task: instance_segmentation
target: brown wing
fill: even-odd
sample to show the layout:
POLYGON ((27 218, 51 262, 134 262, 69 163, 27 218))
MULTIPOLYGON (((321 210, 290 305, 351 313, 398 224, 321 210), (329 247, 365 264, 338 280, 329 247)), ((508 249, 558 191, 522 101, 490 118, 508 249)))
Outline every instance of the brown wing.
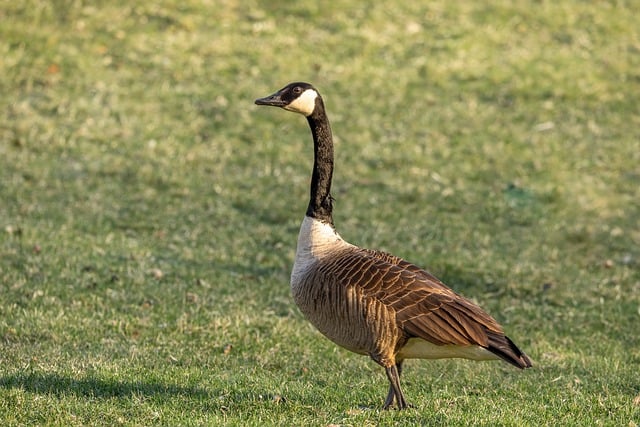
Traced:
POLYGON ((430 282, 434 288, 438 288, 450 291, 450 288, 448 287, 436 277, 430 273, 411 263, 401 258, 385 252, 367 249, 360 249, 366 254, 378 259, 400 267, 405 270, 425 276, 430 282))
POLYGON ((521 368, 532 365, 529 359, 504 335, 500 324, 477 305, 454 292, 433 275, 402 259, 383 252, 361 249, 344 261, 341 280, 360 288, 367 299, 375 299, 394 311, 397 324, 407 338, 418 337, 439 345, 478 345, 488 349, 503 359, 521 368))
POLYGON ((383 252, 365 250, 368 255, 381 261, 375 267, 387 271, 386 279, 379 282, 379 297, 395 309, 397 320, 408 335, 422 338, 439 345, 479 345, 487 348, 488 340, 486 329, 500 334, 503 330, 495 320, 477 305, 454 292, 433 275, 402 259, 383 252))

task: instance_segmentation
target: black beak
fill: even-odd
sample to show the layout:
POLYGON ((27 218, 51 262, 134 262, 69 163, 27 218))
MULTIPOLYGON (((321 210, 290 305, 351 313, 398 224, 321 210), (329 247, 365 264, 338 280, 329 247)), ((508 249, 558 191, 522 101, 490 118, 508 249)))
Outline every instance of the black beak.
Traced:
POLYGON ((286 105, 286 102, 281 98, 280 93, 281 92, 277 92, 273 94, 266 97, 260 98, 255 100, 255 104, 260 105, 274 106, 278 107, 282 107, 286 105))

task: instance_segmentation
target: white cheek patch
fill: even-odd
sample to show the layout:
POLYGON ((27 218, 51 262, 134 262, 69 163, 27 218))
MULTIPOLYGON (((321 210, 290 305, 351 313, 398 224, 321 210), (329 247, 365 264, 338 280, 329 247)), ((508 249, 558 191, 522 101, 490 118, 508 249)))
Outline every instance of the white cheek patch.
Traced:
POLYGON ((311 89, 307 89, 297 98, 289 104, 283 107, 284 109, 302 114, 308 116, 312 114, 315 108, 315 101, 318 96, 318 94, 315 90, 311 89))

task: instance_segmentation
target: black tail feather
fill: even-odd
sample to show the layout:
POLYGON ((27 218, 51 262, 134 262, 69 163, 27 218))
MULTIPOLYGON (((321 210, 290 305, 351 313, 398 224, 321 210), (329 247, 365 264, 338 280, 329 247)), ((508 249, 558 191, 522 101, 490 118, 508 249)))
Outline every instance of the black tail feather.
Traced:
POLYGON ((489 340, 487 349, 498 356, 502 359, 518 368, 522 369, 531 367, 532 365, 531 359, 514 344, 508 337, 498 333, 491 332, 487 332, 489 340))

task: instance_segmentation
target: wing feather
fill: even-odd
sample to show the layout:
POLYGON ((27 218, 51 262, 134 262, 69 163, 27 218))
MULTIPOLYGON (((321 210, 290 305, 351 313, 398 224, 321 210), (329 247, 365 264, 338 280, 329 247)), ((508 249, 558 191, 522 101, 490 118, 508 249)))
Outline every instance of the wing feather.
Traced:
POLYGON ((364 306, 368 304, 377 311, 384 307, 386 319, 375 319, 371 322, 378 328, 388 327, 388 322, 395 320, 395 328, 400 339, 405 341, 414 337, 420 338, 437 345, 478 346, 486 348, 505 360, 519 367, 530 366, 530 360, 506 337, 497 321, 473 302, 459 295, 430 273, 398 257, 382 252, 356 248, 336 256, 331 264, 331 273, 340 285, 349 288, 355 288, 361 296, 360 304, 364 306))
POLYGON ((488 341, 486 330, 503 333, 497 322, 474 303, 455 293, 433 275, 402 259, 386 253, 370 250, 358 249, 338 257, 333 264, 332 271, 344 286, 356 286, 363 295, 365 300, 377 300, 394 310, 398 327, 403 330, 407 337, 419 337, 440 345, 477 345, 486 346, 488 341))

